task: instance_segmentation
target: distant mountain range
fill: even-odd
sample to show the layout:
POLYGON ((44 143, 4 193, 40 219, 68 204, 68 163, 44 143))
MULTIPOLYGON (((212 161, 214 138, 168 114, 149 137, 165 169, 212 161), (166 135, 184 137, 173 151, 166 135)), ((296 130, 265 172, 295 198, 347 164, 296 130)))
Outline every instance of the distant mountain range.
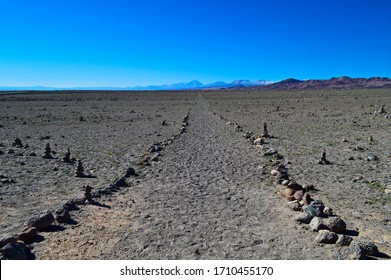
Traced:
POLYGON ((0 91, 39 91, 62 90, 129 90, 207 90, 230 89, 244 89, 248 88, 255 89, 309 89, 334 88, 338 89, 361 88, 378 88, 387 87, 391 88, 391 79, 383 77, 361 78, 352 78, 345 76, 337 78, 333 78, 326 80, 299 80, 291 78, 277 82, 274 82, 262 80, 254 81, 254 82, 247 80, 236 80, 230 83, 223 82, 221 81, 207 84, 203 84, 196 80, 191 81, 187 83, 179 83, 167 85, 153 86, 155 85, 147 86, 121 87, 66 87, 62 88, 37 86, 22 86, 16 87, 4 86, 0 86, 0 91))
POLYGON ((391 88, 391 79, 383 77, 361 78, 352 78, 345 76, 337 78, 333 77, 333 78, 326 80, 299 80, 291 78, 265 86, 264 88, 271 89, 322 89, 329 88, 334 89, 369 88, 391 88))
POLYGON ((49 91, 52 90, 188 90, 211 89, 234 88, 241 87, 260 86, 267 85, 272 83, 271 81, 259 80, 254 82, 247 80, 238 80, 228 83, 222 81, 206 84, 204 84, 196 80, 193 80, 187 83, 180 83, 165 85, 136 86, 130 87, 65 87, 61 88, 57 87, 30 86, 17 86, 13 87, 7 86, 0 86, 0 90, 4 91, 23 90, 38 90, 36 91, 45 90, 49 91))

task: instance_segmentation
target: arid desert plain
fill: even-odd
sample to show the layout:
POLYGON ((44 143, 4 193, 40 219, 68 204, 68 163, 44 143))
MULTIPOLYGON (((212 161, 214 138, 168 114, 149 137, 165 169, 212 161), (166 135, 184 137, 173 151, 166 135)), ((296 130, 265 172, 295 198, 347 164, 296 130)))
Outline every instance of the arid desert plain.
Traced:
POLYGON ((0 96, 0 240, 3 258, 58 259, 342 259, 389 259, 391 254, 391 88, 380 89, 310 90, 249 90, 130 92, 87 92, 67 91, 45 92, 3 92, 0 96))

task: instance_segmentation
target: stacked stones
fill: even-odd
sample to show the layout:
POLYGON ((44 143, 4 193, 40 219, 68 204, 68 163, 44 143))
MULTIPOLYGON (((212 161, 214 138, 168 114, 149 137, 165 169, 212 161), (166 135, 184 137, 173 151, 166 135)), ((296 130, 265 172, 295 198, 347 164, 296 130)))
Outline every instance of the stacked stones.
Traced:
POLYGON ((92 196, 92 192, 91 194, 92 189, 93 188, 88 185, 84 187, 85 189, 84 195, 86 199, 88 202, 92 202, 93 201, 92 196))
POLYGON ((45 149, 45 151, 42 157, 46 159, 53 159, 52 152, 51 148, 49 143, 47 143, 45 149))
POLYGON ((86 177, 86 175, 84 173, 84 168, 82 164, 82 161, 80 160, 78 160, 78 164, 76 169, 75 172, 75 177, 86 177))
POLYGON ((327 161, 326 155, 326 151, 324 150, 321 154, 321 158, 318 162, 318 164, 327 165, 331 164, 331 163, 328 159, 327 161))
POLYGON ((5 260, 24 260, 28 258, 29 248, 25 243, 30 241, 34 239, 38 234, 38 232, 46 229, 52 225, 54 221, 54 216, 49 210, 39 215, 30 219, 27 223, 25 228, 21 232, 17 234, 0 237, 0 259, 5 260))
POLYGON ((13 147, 19 148, 23 148, 23 145, 21 139, 17 138, 16 138, 12 144, 13 147))
MULTIPOLYGON (((376 256, 379 252, 378 248, 374 243, 358 239, 353 240, 353 238, 346 234, 346 223, 342 218, 334 214, 332 209, 328 207, 320 200, 313 200, 308 191, 314 190, 314 185, 305 185, 303 186, 292 180, 289 177, 287 168, 278 160, 282 158, 274 148, 268 148, 263 156, 269 156, 274 155, 276 160, 272 165, 271 174, 276 180, 275 188, 288 200, 287 205, 292 211, 302 212, 293 219, 300 223, 308 224, 311 231, 318 232, 318 234, 315 238, 316 243, 336 244, 337 248, 333 253, 336 259, 366 259, 366 256, 376 256)), ((264 138, 275 138, 269 135, 267 129, 267 124, 264 122, 264 130, 262 136, 256 139, 252 144, 259 145, 264 144, 264 138)), ((320 159, 318 163, 326 165, 331 163, 326 157, 326 151, 323 151, 320 159)), ((232 125, 232 122, 227 122, 227 125, 232 125)), ((221 117, 221 120, 228 121, 222 117, 221 117)), ((235 129, 237 131, 236 127, 239 125, 235 124, 235 129)))
MULTIPOLYGON (((173 143, 174 140, 179 138, 181 134, 185 133, 186 132, 186 128, 189 124, 189 114, 186 114, 183 119, 182 122, 181 126, 179 130, 179 134, 175 135, 174 135, 169 139, 167 139, 161 142, 161 141, 156 142, 148 148, 147 153, 148 151, 148 155, 141 155, 143 158, 140 163, 145 166, 149 166, 153 163, 151 162, 155 162, 159 161, 160 153, 165 147, 173 143)), ((167 121, 164 121, 160 124, 164 125, 167 125, 167 121)))
POLYGON ((188 127, 189 114, 186 114, 182 121, 182 125, 180 129, 180 134, 184 133, 186 130, 187 125, 188 127))
POLYGON ((70 149, 68 148, 66 153, 65 154, 65 155, 62 160, 64 160, 62 161, 66 163, 70 163, 72 162, 71 157, 70 149))

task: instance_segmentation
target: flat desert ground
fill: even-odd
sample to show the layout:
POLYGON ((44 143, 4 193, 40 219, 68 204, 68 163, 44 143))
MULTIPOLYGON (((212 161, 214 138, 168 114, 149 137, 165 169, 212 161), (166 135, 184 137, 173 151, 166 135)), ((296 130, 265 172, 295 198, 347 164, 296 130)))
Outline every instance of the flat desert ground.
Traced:
POLYGON ((21 92, 0 94, 0 196, 0 235, 5 236, 21 232, 30 218, 48 210, 54 213, 72 198, 83 195, 85 186, 90 185, 95 192, 123 177, 129 167, 134 168, 139 175, 126 178, 127 185, 95 197, 94 202, 79 206, 79 210, 70 211, 71 221, 67 223, 55 222, 27 244, 31 251, 30 258, 47 259, 336 259, 340 249, 338 245, 318 243, 314 240, 318 233, 310 230, 309 225, 293 220, 301 212, 291 210, 271 172, 277 161, 286 166, 291 181, 314 186, 310 193, 312 198, 320 200, 347 223, 346 236, 375 243, 381 253, 376 258, 389 258, 391 251, 391 89, 309 90, 244 90, 157 92, 21 92), (61 161, 68 148, 75 159, 82 161, 86 177, 75 177, 76 162, 68 163, 61 161), (252 140, 262 135, 265 122, 271 136, 261 145, 254 145, 252 140), (53 152, 53 159, 42 158, 48 142, 53 152), (324 149, 331 164, 317 164, 324 149), (16 137, 22 141, 23 147, 13 147, 16 137), (264 154, 274 148, 279 157, 264 154), (181 126, 188 114, 187 126, 181 126), (154 143, 158 151, 149 150, 154 143))

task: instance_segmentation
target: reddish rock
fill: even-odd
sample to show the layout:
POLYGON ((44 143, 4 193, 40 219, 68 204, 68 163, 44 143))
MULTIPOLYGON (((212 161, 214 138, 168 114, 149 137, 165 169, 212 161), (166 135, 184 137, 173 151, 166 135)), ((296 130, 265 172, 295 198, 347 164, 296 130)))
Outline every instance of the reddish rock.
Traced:
POLYGON ((283 193, 283 195, 287 198, 291 197, 295 194, 295 190, 288 188, 286 188, 283 193))
POLYGON ((301 201, 304 195, 304 191, 302 190, 298 190, 300 191, 296 191, 294 194, 294 196, 297 201, 301 201))
POLYGON ((301 202, 302 205, 308 205, 312 202, 312 198, 311 197, 308 193, 304 193, 304 194, 300 202, 301 202))
POLYGON ((291 201, 287 203, 288 207, 294 211, 301 211, 301 207, 300 203, 296 200, 292 200, 294 201, 291 201))

